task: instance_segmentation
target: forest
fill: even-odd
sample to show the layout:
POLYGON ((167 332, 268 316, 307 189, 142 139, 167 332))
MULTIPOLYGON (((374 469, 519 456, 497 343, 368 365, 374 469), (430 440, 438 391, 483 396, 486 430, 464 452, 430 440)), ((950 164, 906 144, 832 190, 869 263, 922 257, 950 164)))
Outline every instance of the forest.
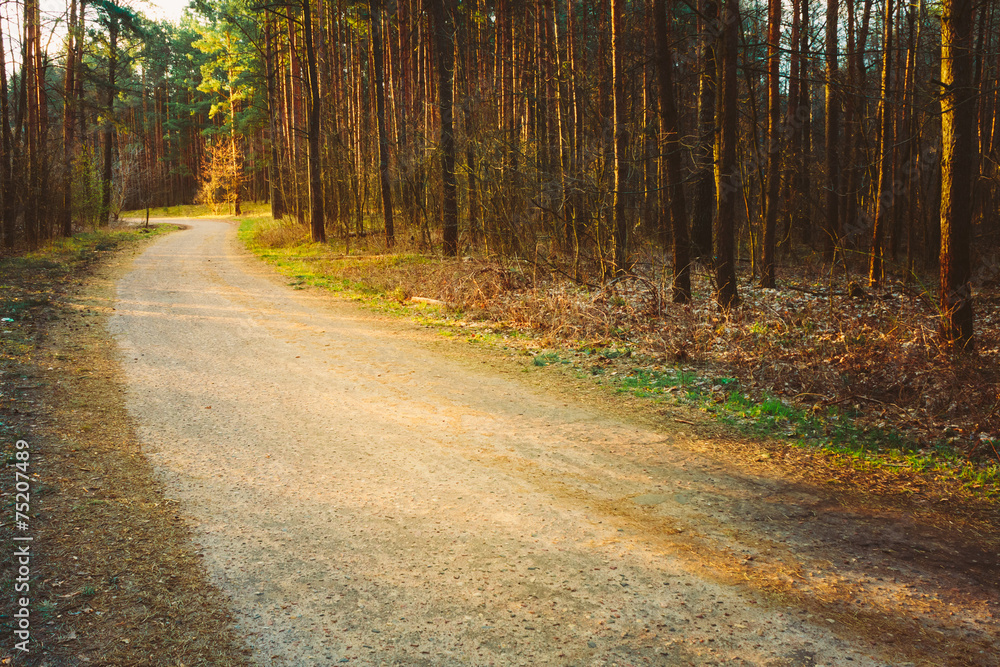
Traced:
POLYGON ((781 268, 804 254, 819 257, 830 272, 856 275, 851 290, 876 289, 886 281, 933 283, 942 341, 961 350, 974 348, 974 293, 998 280, 1000 3, 986 0, 394 0, 192 1, 179 23, 148 19, 140 7, 112 0, 69 0, 64 7, 5 1, 0 17, 2 242, 5 253, 106 223, 122 210, 199 201, 239 215, 243 201, 268 201, 275 219, 288 218, 309 226, 312 240, 374 238, 451 255, 526 258, 581 284, 597 285, 632 275, 669 274, 669 298, 680 304, 692 299, 691 271, 704 266, 723 311, 740 302, 739 279, 774 288, 781 268))

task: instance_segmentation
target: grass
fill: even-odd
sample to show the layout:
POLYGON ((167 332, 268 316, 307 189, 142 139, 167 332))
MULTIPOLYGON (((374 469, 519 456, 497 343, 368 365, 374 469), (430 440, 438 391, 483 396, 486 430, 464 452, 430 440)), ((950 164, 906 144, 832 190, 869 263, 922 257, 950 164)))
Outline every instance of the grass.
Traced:
MULTIPOLYGON (((338 245, 316 243, 310 242, 308 227, 273 221, 268 214, 240 219, 239 237, 248 249, 289 279, 288 285, 296 289, 311 287, 321 288, 358 301, 382 311, 401 313, 407 311, 401 304, 415 294, 404 286, 404 279, 393 277, 412 273, 415 269, 432 265, 432 260, 416 253, 387 254, 383 252, 350 252, 338 245)), ((441 310, 429 304, 419 304, 411 309, 424 314, 441 310)))
POLYGON ((754 437, 776 438, 795 445, 817 449, 860 468, 883 467, 903 467, 916 472, 929 473, 952 480, 964 488, 1000 498, 1000 465, 978 465, 968 460, 960 450, 941 440, 927 447, 891 427, 866 428, 858 424, 856 414, 836 407, 808 409, 771 394, 754 397, 742 390, 737 379, 700 377, 681 368, 658 370, 634 368, 616 382, 619 392, 655 400, 671 397, 673 401, 697 407, 719 421, 754 437))

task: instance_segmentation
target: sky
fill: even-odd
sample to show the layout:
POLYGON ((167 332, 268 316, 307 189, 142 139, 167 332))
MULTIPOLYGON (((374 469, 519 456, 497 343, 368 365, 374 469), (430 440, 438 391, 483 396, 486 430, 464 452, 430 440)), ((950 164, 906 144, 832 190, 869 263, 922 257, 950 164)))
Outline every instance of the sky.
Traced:
POLYGON ((136 7, 148 15, 167 19, 177 23, 182 15, 185 7, 189 4, 189 0, 139 0, 136 7))
MULTIPOLYGON (((190 0, 125 0, 123 4, 131 6, 152 18, 164 18, 178 23, 184 11, 190 0)), ((59 16, 64 15, 68 4, 67 0, 42 0, 41 6, 43 13, 52 16, 59 16)))

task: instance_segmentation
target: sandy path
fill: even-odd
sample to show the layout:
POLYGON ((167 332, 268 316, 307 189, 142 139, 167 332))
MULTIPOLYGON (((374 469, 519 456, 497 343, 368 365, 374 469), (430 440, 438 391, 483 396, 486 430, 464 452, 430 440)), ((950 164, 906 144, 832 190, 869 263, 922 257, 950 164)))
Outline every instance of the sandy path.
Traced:
MULTIPOLYGON (((896 590, 885 580, 818 548, 802 528, 819 498, 801 497, 797 505, 774 482, 729 474, 719 465, 672 444, 674 435, 605 416, 586 404, 541 391, 479 364, 450 357, 351 306, 282 286, 237 248, 233 225, 190 220, 191 228, 157 241, 119 282, 117 312, 109 321, 126 369, 129 411, 170 494, 194 524, 209 574, 228 597, 258 664, 603 665, 744 664, 786 666, 902 664, 865 630, 865 616, 818 616, 789 598, 781 605, 750 583, 758 567, 762 576, 814 577, 798 592, 811 597, 824 586, 849 598, 885 589, 880 613, 909 618, 919 591, 896 590)), ((996 637, 987 602, 960 610, 978 633, 969 637, 971 655, 996 637)), ((914 569, 896 589, 927 575, 914 569)))

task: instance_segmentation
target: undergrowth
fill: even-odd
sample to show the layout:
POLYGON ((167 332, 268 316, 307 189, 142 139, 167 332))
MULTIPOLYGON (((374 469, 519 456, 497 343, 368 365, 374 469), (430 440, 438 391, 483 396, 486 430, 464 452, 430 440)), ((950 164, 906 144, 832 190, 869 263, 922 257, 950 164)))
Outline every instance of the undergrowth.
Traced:
POLYGON ((694 303, 676 306, 663 298, 669 273, 651 249, 635 274, 600 286, 585 286, 532 262, 470 256, 450 260, 410 248, 388 251, 375 239, 356 239, 350 249, 339 240, 326 244, 309 243, 307 227, 260 216, 244 220, 239 234, 249 249, 288 276, 293 287, 318 286, 393 312, 412 309, 410 297, 426 297, 448 304, 433 317, 435 324, 464 331, 472 341, 522 336, 521 345, 542 352, 534 356, 534 365, 576 365, 625 391, 654 400, 675 400, 699 407, 721 421, 754 436, 766 436, 821 449, 850 463, 902 467, 948 476, 983 494, 1000 494, 1000 330, 995 287, 982 286, 977 328, 978 350, 974 355, 952 356, 938 347, 933 290, 895 282, 873 292, 855 290, 846 276, 830 277, 823 265, 802 257, 799 269, 782 271, 782 289, 768 290, 741 283, 741 306, 726 315, 712 301, 712 280, 705 270, 694 270, 694 303), (588 351, 600 361, 591 363, 566 358, 566 351, 588 351))

